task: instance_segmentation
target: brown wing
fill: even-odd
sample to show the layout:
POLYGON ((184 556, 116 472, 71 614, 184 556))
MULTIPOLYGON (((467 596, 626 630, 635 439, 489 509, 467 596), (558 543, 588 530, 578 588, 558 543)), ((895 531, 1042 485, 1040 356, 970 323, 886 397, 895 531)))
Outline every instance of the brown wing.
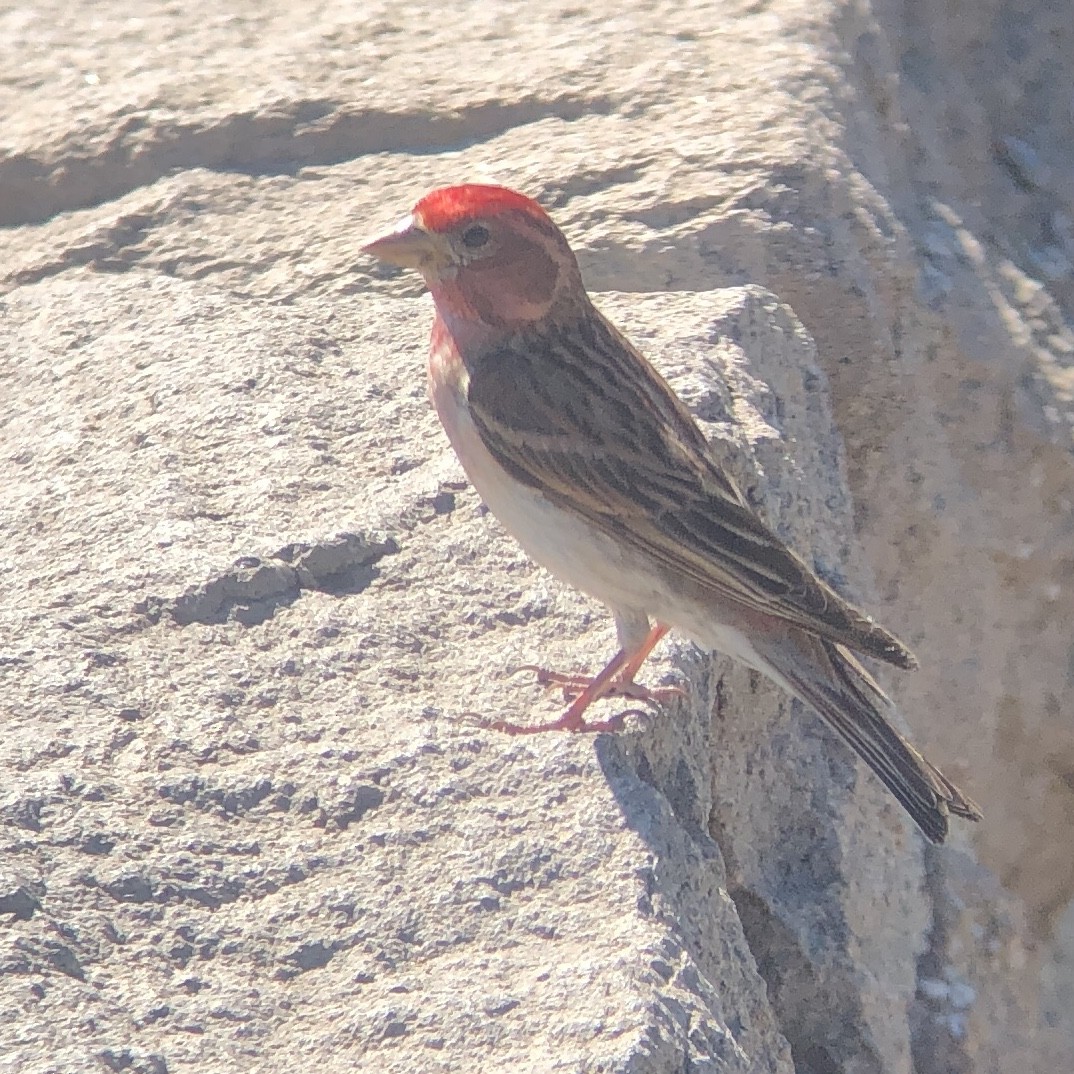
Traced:
POLYGON ((839 596, 768 528, 712 459, 706 440, 684 406, 654 369, 602 315, 592 307, 587 318, 549 333, 522 333, 471 363, 468 397, 474 423, 491 455, 513 476, 623 543, 645 553, 676 582, 782 618, 830 640, 906 668, 917 666, 914 657, 901 642, 839 596))

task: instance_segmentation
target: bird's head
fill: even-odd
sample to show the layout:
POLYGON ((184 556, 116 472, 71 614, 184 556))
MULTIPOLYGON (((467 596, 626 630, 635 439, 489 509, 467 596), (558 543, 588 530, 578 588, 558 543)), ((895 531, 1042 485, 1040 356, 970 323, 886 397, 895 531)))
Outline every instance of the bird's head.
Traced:
POLYGON ((477 322, 491 330, 515 330, 550 316, 565 315, 588 301, 575 257, 562 233, 536 201, 507 188, 488 185, 467 184, 437 189, 424 197, 395 229, 363 245, 363 252, 389 263, 421 272, 443 319, 449 322, 477 322))

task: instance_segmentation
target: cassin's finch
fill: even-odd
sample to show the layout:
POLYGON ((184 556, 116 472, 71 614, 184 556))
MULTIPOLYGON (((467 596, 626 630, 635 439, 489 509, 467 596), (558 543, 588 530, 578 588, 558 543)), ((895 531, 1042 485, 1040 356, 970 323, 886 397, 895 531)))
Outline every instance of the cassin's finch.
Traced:
POLYGON ((917 661, 900 641, 830 588, 766 526, 710 454, 703 433, 659 374, 591 303, 567 240, 537 202, 503 187, 467 184, 428 193, 397 229, 365 245, 366 254, 421 272, 437 306, 429 362, 429 394, 466 473, 492 512, 532 557, 562 579, 606 603, 614 617, 621 650, 593 680, 551 675, 576 695, 560 720, 535 726, 498 725, 508 732, 610 730, 618 722, 587 722, 583 715, 594 701, 611 695, 647 696, 633 678, 652 647, 673 626, 707 649, 718 649, 764 674, 814 709, 860 754, 930 839, 940 843, 948 832, 948 813, 979 820, 978 807, 913 748, 886 719, 892 703, 849 650, 912 669, 917 661))

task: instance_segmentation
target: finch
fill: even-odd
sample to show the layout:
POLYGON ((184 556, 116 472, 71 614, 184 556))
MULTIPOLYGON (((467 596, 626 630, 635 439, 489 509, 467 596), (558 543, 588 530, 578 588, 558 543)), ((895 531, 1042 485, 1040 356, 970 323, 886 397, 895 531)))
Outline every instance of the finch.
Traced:
POLYGON ((940 844, 948 833, 948 814, 978 820, 979 808, 902 737, 887 719, 893 705, 850 650, 908 669, 917 665, 906 645, 834 591, 764 523, 716 461, 686 407, 646 359, 593 305, 567 239, 537 202, 505 187, 465 183, 426 194, 395 229, 362 246, 365 254, 421 273, 436 305, 427 370, 430 398, 466 473, 487 506, 532 558, 563 580, 606 604, 614 618, 620 650, 594 679, 549 675, 574 697, 561 719, 532 726, 499 724, 507 732, 615 730, 617 721, 587 722, 583 716, 593 701, 609 696, 647 697, 633 678, 655 644, 672 626, 706 649, 721 651, 761 673, 812 708, 866 761, 929 839, 940 844))

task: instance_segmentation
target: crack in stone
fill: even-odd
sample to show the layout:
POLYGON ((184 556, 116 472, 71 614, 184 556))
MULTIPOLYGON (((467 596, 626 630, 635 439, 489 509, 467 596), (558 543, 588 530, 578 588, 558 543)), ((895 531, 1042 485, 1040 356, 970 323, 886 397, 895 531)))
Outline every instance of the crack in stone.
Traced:
POLYGON ((229 568, 206 582, 190 587, 177 597, 148 596, 134 607, 155 625, 165 614, 182 627, 196 623, 213 624, 236 620, 246 626, 259 625, 298 599, 303 589, 335 593, 360 593, 375 577, 374 565, 384 556, 398 551, 398 546, 391 536, 345 533, 323 542, 287 544, 267 561, 254 556, 240 558, 229 568))
POLYGON ((233 114, 214 122, 150 122, 147 113, 115 117, 115 129, 98 143, 97 152, 76 152, 72 144, 47 145, 30 152, 15 153, 0 162, 0 228, 42 223, 62 212, 99 205, 149 185, 168 174, 198 168, 256 176, 295 175, 303 168, 338 164, 368 155, 390 152, 428 153, 449 151, 489 139, 516 127, 555 117, 567 121, 613 112, 616 103, 610 96, 569 94, 553 99, 532 97, 508 104, 493 100, 454 110, 383 111, 357 109, 346 102, 329 99, 283 102, 262 112, 233 114))

